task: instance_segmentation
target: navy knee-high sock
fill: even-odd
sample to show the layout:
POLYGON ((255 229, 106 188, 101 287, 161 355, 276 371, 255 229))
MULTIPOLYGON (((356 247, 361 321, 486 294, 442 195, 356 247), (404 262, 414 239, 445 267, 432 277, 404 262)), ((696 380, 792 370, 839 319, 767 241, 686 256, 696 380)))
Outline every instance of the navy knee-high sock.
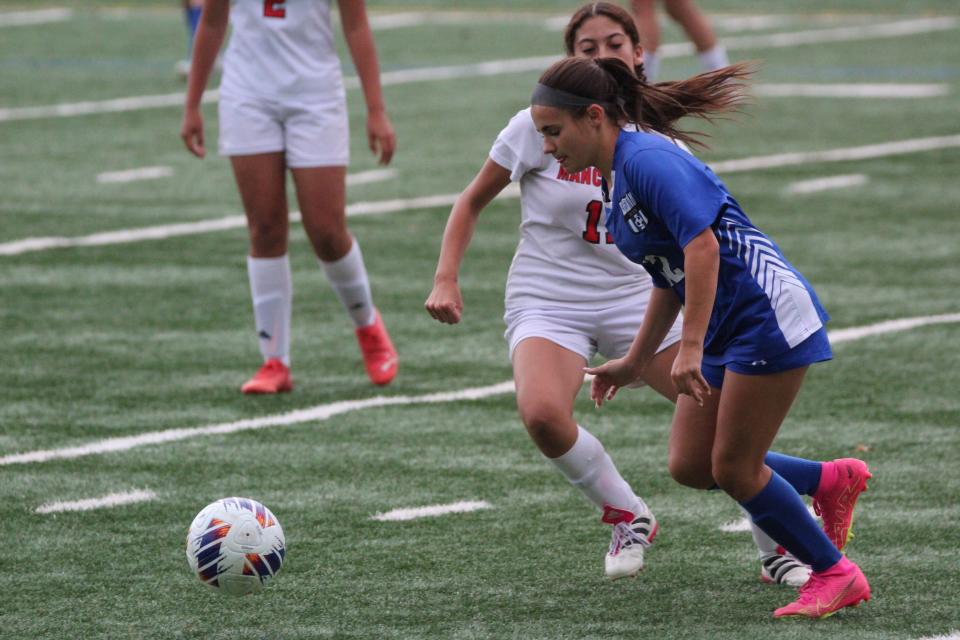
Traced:
POLYGON ((842 555, 827 537, 810 514, 796 490, 783 478, 774 471, 767 485, 754 497, 740 504, 751 516, 754 522, 774 540, 801 561, 811 566, 814 571, 823 571, 834 565, 841 559, 842 555))
POLYGON ((823 463, 785 455, 774 451, 769 451, 765 457, 765 462, 768 466, 785 480, 801 495, 813 496, 819 485, 823 463))

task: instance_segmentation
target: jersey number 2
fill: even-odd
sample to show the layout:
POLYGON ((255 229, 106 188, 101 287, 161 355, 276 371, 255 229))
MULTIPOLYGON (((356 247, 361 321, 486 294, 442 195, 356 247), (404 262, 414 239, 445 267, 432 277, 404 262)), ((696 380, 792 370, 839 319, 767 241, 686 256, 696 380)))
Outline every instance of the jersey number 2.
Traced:
POLYGON ((285 18, 285 0, 264 0, 264 16, 271 18, 285 18))
MULTIPOLYGON (((598 200, 591 200, 586 207, 587 214, 585 231, 581 234, 585 241, 594 244, 600 244, 600 239, 599 224, 601 215, 603 211, 603 203, 598 200)), ((613 244, 614 240, 608 231, 605 238, 606 244, 613 244)))

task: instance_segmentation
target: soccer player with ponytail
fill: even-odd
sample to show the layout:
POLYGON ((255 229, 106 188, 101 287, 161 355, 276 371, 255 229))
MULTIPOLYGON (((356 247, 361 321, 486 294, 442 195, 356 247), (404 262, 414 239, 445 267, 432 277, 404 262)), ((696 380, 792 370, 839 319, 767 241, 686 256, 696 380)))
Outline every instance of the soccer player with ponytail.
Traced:
POLYGON ((612 398, 619 388, 644 378, 683 308, 681 336, 669 376, 679 393, 670 436, 668 468, 679 483, 704 490, 718 486, 735 500, 770 537, 814 570, 796 601, 776 610, 774 616, 824 617, 871 598, 869 584, 858 566, 842 555, 854 502, 871 475, 863 461, 848 458, 823 465, 767 452, 801 386, 808 365, 832 358, 825 327, 828 318, 809 283, 786 259, 776 244, 754 226, 723 184, 704 163, 663 137, 697 143, 697 136, 679 128, 676 122, 687 114, 707 118, 743 104, 746 67, 727 67, 689 80, 681 100, 666 98, 658 85, 650 85, 621 60, 568 58, 550 67, 541 77, 531 98, 531 117, 543 137, 543 151, 557 159, 568 173, 595 166, 603 177, 607 227, 621 253, 647 270, 654 283, 642 324, 626 355, 593 368, 592 398, 599 405, 612 398), (822 530, 806 509, 799 493, 812 493, 827 530, 822 530), (639 131, 623 127, 631 122, 639 131))
MULTIPOLYGON (((613 526, 611 544, 605 559, 605 574, 612 579, 635 574, 644 566, 644 550, 653 539, 657 522, 652 512, 624 478, 599 439, 574 418, 574 402, 583 382, 583 368, 597 352, 611 358, 626 353, 643 318, 653 285, 646 271, 621 255, 606 232, 598 172, 587 166, 578 172, 568 171, 544 151, 528 108, 517 113, 496 140, 484 165, 454 204, 446 225, 433 288, 424 306, 433 318, 448 325, 460 322, 464 307, 457 275, 481 212, 511 181, 519 182, 521 193, 521 238, 507 279, 504 316, 521 420, 538 449, 560 473, 603 513, 603 521, 613 526)), ((624 9, 608 1, 586 4, 573 14, 563 35, 567 55, 585 59, 613 55, 642 74, 642 53, 634 21, 624 9)), ((779 552, 776 543, 754 526, 761 564, 761 576, 765 581, 798 586, 805 582, 810 570, 795 559, 779 552)), ((659 345, 641 381, 673 403, 678 395, 669 375, 677 351, 680 328, 678 321, 659 345)), ((700 99, 695 88, 707 84, 725 86, 716 77, 658 84, 658 102, 695 109, 700 99)), ((829 470, 833 463, 813 462, 782 456, 777 460, 809 470, 814 491, 822 469, 829 470)), ((747 70, 737 67, 724 73, 742 76, 747 70)))

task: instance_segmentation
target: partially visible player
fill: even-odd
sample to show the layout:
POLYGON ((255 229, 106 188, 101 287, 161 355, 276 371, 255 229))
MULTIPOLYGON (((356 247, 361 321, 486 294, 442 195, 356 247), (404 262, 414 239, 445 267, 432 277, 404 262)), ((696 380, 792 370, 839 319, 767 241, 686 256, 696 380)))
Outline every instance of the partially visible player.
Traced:
POLYGON ((768 535, 814 570, 796 601, 776 610, 774 616, 823 617, 870 599, 870 588, 861 570, 838 550, 847 540, 832 539, 814 521, 800 497, 797 484, 840 487, 848 503, 830 502, 831 517, 849 518, 854 496, 864 490, 870 474, 864 462, 847 458, 828 467, 814 463, 783 471, 798 474, 793 480, 779 473, 767 451, 799 390, 808 365, 832 358, 825 327, 827 316, 810 286, 768 237, 756 228, 710 168, 654 131, 689 141, 696 138, 675 125, 685 115, 710 115, 725 111, 744 100, 742 65, 695 77, 687 95, 694 109, 659 103, 659 87, 649 85, 619 58, 567 59, 550 66, 541 76, 531 98, 531 115, 543 138, 543 151, 559 159, 566 172, 596 167, 602 174, 609 232, 623 255, 646 269, 655 283, 642 324, 626 355, 587 370, 594 375, 590 393, 598 406, 612 398, 618 388, 645 377, 683 308, 681 339, 669 376, 679 393, 671 431, 668 465, 672 476, 681 484, 702 489, 718 486, 739 503, 768 535), (624 130, 623 123, 641 124, 642 131, 624 130))
MULTIPOLYGON (((727 66, 729 62, 725 48, 718 40, 709 20, 697 6, 694 0, 663 0, 664 7, 668 15, 679 24, 695 47, 701 68, 705 71, 711 71, 727 66)), ((661 41, 661 31, 656 8, 657 0, 630 0, 644 50, 644 63, 647 79, 652 82, 658 80, 662 57, 659 51, 661 41)))
POLYGON ((182 0, 182 6, 185 24, 187 31, 187 46, 186 50, 187 54, 186 58, 178 61, 175 66, 176 74, 185 79, 189 75, 194 39, 201 15, 203 0, 182 0))
MULTIPOLYGON (((372 382, 382 386, 392 381, 398 370, 398 356, 372 299, 368 277, 359 245, 347 229, 345 210, 345 182, 348 159, 348 127, 345 91, 333 35, 330 0, 249 1, 243 0, 205 0, 195 42, 181 134, 187 148, 201 159, 206 153, 200 101, 229 22, 233 28, 220 87, 219 116, 219 152, 229 157, 248 221, 250 248, 247 262, 257 334, 264 365, 241 389, 244 393, 278 393, 292 390, 290 370, 291 275, 287 249, 289 222, 285 172, 291 172, 304 228, 322 268, 353 323, 367 373, 372 382)), ((361 83, 367 107, 367 138, 369 148, 384 165, 391 161, 397 140, 383 102, 376 52, 363 1, 338 0, 344 35, 361 83)))
MULTIPOLYGON (((582 367, 598 352, 611 358, 625 354, 642 320, 653 285, 648 274, 618 253, 607 231, 597 172, 591 169, 569 174, 554 158, 545 154, 528 108, 519 112, 499 135, 483 167, 455 203, 447 223, 432 291, 424 306, 439 322, 458 324, 464 308, 457 275, 482 209, 513 180, 519 182, 521 193, 521 238, 508 275, 505 297, 505 320, 521 419, 536 446, 585 497, 603 511, 603 520, 614 525, 605 571, 611 579, 634 574, 643 567, 643 550, 651 542, 657 521, 646 504, 626 482, 599 440, 573 418, 574 401, 583 381, 582 367)), ((567 55, 588 58, 614 56, 642 72, 642 52, 633 19, 623 8, 608 2, 589 3, 574 13, 564 34, 567 55)), ((777 544, 754 526, 763 580, 796 586, 804 583, 810 571, 796 560, 777 551, 777 544)), ((677 393, 670 379, 670 368, 678 350, 679 322, 662 343, 643 381, 672 402, 677 393)), ((802 466, 819 477, 820 469, 832 466, 779 455, 774 464, 802 466)), ((686 83, 663 84, 664 99, 683 104, 686 83)))

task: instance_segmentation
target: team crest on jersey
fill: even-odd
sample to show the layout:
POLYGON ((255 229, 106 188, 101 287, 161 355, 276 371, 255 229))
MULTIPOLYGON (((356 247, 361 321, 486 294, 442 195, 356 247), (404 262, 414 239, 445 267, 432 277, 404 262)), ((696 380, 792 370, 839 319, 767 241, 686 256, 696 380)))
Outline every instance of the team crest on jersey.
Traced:
POLYGON ((632 193, 628 193, 619 201, 619 206, 627 224, 634 234, 639 233, 647 227, 648 219, 636 201, 632 193))

